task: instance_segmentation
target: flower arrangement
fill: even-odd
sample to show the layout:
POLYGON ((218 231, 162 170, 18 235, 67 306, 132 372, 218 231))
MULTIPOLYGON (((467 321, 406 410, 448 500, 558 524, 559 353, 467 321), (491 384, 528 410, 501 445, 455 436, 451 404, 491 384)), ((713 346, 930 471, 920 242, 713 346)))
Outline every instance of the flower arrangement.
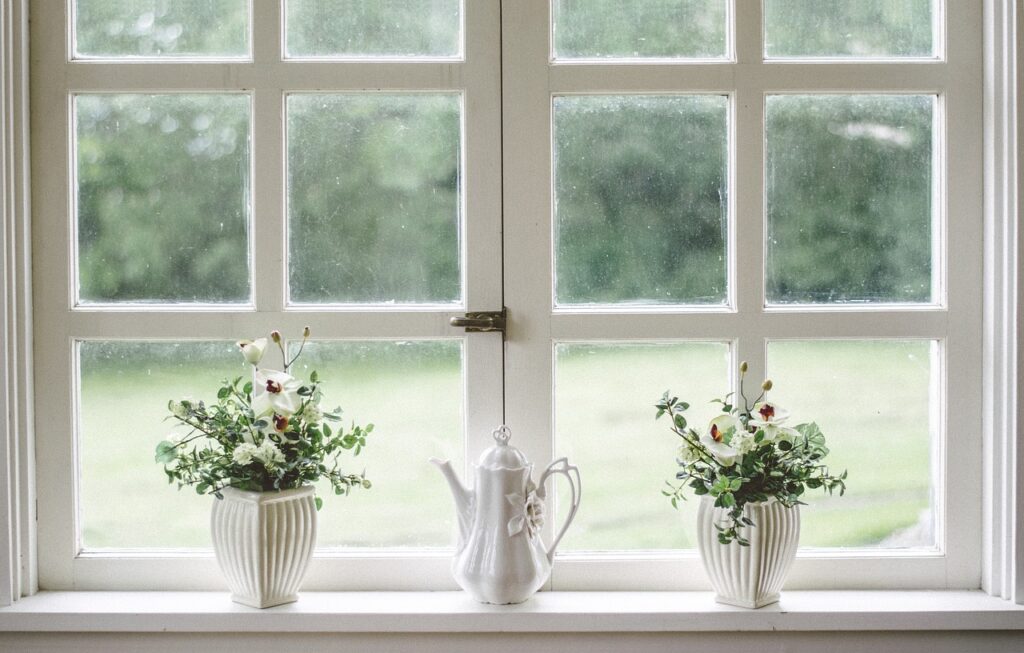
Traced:
MULTIPOLYGON (((259 368, 268 343, 266 338, 239 341, 237 345, 254 372, 252 381, 242 382, 242 377, 224 381, 213 404, 188 398, 169 401, 170 419, 176 420, 181 429, 156 446, 156 461, 163 464, 169 483, 177 482, 179 488, 193 485, 197 493, 222 497, 220 491, 227 486, 252 491, 286 490, 326 478, 337 495, 347 495, 354 487, 370 488, 371 484, 364 474, 345 474, 339 468, 338 459, 344 450, 359 455, 374 425, 332 428, 327 422, 341 422, 341 408, 325 412, 320 406, 322 397, 321 384, 316 371, 311 372, 308 382, 300 381, 287 372, 300 356, 310 335, 310 328, 306 326, 299 351, 289 360, 280 333, 274 330, 269 336, 282 352, 283 372, 259 368)), ((316 497, 317 510, 322 506, 322 498, 316 497)))
POLYGON ((719 542, 726 545, 734 541, 743 546, 749 546, 749 541, 741 535, 741 527, 756 525, 743 513, 745 504, 775 499, 785 506, 804 505, 800 498, 807 488, 821 488, 831 494, 838 489, 840 496, 845 492, 846 471, 834 476, 822 462, 829 452, 825 444, 825 437, 816 423, 803 423, 792 427, 786 426, 790 413, 765 398, 774 385, 766 379, 761 386, 761 393, 752 402, 747 399, 744 389, 744 378, 748 369, 747 362, 740 364, 740 401, 731 401, 732 393, 713 401, 722 405, 722 413, 711 420, 705 434, 689 427, 683 414, 690 406, 666 392, 657 404, 656 420, 667 414, 672 418, 671 430, 682 439, 678 461, 680 470, 675 477, 683 483, 677 485, 667 482, 669 489, 663 491, 674 507, 684 498, 687 485, 695 495, 711 495, 716 507, 729 510, 725 524, 715 524, 719 542))

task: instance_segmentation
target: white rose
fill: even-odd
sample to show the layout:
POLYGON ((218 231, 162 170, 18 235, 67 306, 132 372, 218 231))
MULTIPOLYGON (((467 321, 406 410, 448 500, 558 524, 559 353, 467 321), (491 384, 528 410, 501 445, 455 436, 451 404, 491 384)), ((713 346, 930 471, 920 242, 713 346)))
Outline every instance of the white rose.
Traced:
POLYGON ((232 456, 234 462, 240 465, 246 465, 250 464, 257 453, 258 449, 254 444, 244 443, 234 449, 232 456))
POLYGON ((299 416, 301 420, 309 424, 314 425, 320 424, 323 420, 323 411, 317 406, 309 402, 303 409, 299 416))
POLYGON ((285 462, 285 457, 275 443, 266 438, 256 450, 254 455, 269 468, 276 464, 285 462))
POLYGON ((267 338, 260 338, 253 341, 249 340, 241 340, 236 343, 239 347, 246 361, 253 366, 258 365, 263 357, 267 342, 267 338))
POLYGON ((287 373, 270 370, 260 370, 255 374, 253 408, 257 418, 274 413, 286 416, 292 415, 301 407, 301 398, 297 391, 302 387, 302 383, 287 373))
POLYGON ((172 401, 169 404, 169 409, 176 418, 183 419, 187 418, 188 414, 188 409, 183 401, 172 401))

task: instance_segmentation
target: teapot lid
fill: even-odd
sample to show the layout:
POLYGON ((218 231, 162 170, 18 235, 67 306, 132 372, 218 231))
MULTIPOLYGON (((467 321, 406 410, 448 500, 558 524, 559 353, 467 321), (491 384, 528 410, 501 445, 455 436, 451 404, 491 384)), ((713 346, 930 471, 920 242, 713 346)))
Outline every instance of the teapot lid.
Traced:
POLYGON ((478 463, 479 467, 494 469, 516 469, 526 467, 529 463, 522 452, 508 443, 512 435, 509 426, 503 425, 491 432, 497 444, 483 452, 478 463))

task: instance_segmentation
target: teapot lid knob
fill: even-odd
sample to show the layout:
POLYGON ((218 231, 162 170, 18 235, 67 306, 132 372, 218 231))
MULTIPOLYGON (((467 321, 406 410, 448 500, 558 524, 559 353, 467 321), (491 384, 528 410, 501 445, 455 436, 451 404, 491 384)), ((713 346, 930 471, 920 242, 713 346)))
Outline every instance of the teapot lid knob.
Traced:
POLYGON ((501 427, 497 428, 492 431, 492 436, 500 446, 507 446, 511 437, 511 429, 506 425, 502 425, 501 427))

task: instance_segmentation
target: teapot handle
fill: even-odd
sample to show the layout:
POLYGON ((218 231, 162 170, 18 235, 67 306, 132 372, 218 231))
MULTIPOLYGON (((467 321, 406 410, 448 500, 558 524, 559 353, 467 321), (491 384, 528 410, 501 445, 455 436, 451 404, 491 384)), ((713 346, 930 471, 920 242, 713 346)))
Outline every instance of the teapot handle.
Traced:
POLYGON ((572 494, 572 500, 569 512, 563 524, 547 550, 547 556, 549 563, 553 562, 553 556, 558 545, 574 518, 579 508, 581 496, 581 481, 578 467, 569 464, 567 458, 563 457, 552 462, 541 476, 538 483, 538 487, 542 492, 546 480, 553 474, 562 474, 568 479, 572 494))

